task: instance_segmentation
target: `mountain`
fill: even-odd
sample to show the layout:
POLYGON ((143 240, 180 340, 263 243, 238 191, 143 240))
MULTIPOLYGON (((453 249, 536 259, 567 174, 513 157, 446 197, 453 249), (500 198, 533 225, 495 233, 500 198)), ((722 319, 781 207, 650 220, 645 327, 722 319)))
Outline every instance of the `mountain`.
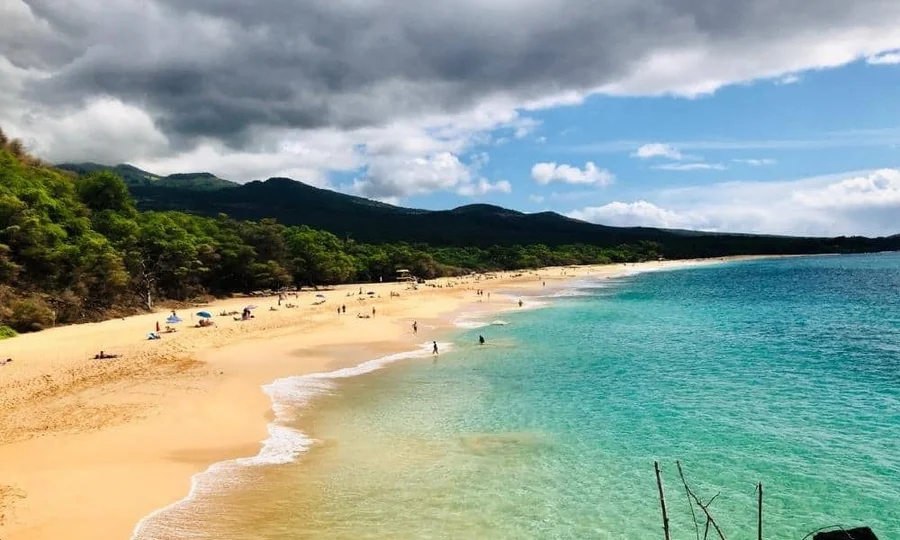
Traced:
POLYGON ((221 189, 238 187, 239 184, 219 178, 212 174, 207 172, 173 174, 168 176, 157 175, 127 164, 122 164, 114 166, 109 166, 88 162, 83 163, 66 163, 54 165, 59 169, 70 171, 79 174, 87 174, 101 170, 109 170, 119 175, 130 188, 142 186, 152 186, 199 191, 212 191, 221 189))
MULTIPOLYGON (((424 243, 436 246, 476 246, 480 247, 542 244, 550 246, 581 244, 608 247, 649 241, 659 243, 665 255, 672 258, 705 257, 745 254, 802 254, 900 250, 900 235, 888 238, 872 239, 859 237, 809 238, 741 234, 723 234, 636 227, 612 227, 584 222, 550 212, 528 214, 487 204, 473 204, 449 210, 435 211, 400 207, 312 186, 286 178, 274 178, 239 185, 203 173, 162 177, 125 165, 108 168, 123 175, 141 210, 174 210, 209 216, 223 213, 237 219, 257 221, 264 218, 274 218, 287 225, 305 225, 364 243, 424 243)), ((63 166, 76 172, 104 167, 92 164, 63 166)))

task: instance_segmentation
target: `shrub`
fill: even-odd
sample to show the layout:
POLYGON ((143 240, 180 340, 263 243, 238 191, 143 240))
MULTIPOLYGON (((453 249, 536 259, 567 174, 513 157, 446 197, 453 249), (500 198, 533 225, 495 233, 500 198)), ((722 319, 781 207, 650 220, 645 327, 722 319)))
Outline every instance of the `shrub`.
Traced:
POLYGON ((50 308, 44 300, 38 297, 22 298, 15 300, 8 306, 11 313, 7 321, 12 328, 20 332, 26 332, 39 331, 54 325, 56 319, 54 311, 50 308))
POLYGON ((17 332, 8 326, 0 325, 0 340, 7 339, 18 336, 17 332))

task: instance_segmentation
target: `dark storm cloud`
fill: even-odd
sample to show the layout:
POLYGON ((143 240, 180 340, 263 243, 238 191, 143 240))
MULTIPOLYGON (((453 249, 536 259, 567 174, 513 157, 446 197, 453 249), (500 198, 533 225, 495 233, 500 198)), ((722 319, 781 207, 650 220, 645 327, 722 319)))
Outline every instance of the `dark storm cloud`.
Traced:
MULTIPOLYGON (((428 113, 460 112, 493 96, 522 102, 570 91, 584 91, 624 80, 641 68, 639 62, 653 52, 698 48, 717 51, 725 78, 744 68, 727 66, 730 53, 745 55, 760 47, 782 42, 787 53, 793 40, 816 40, 844 29, 880 29, 900 20, 900 2, 893 0, 844 1, 774 0, 651 0, 627 3, 617 0, 467 0, 447 3, 416 0, 278 0, 255 3, 244 0, 121 0, 108 6, 96 0, 80 0, 73 5, 55 0, 29 0, 28 6, 42 32, 30 38, 25 27, 13 32, 21 44, 12 51, 9 39, 0 39, 0 54, 52 72, 29 89, 42 104, 74 104, 98 95, 110 95, 148 110, 168 135, 187 139, 205 135, 241 145, 250 127, 316 128, 330 126, 344 129, 387 122, 428 113)), ((658 86, 635 88, 635 92, 677 92, 690 83, 672 76, 658 86)), ((766 69, 749 65, 746 72, 751 76, 766 69)), ((760 58, 754 61, 776 65, 779 59, 760 58)))

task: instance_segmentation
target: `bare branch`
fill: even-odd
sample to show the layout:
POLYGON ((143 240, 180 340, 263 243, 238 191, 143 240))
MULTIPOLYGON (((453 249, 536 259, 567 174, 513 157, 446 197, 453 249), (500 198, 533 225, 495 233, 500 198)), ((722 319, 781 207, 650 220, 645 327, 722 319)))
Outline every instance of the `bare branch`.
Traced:
MULTIPOLYGON (((693 524, 695 529, 696 539, 700 540, 699 526, 697 520, 695 512, 693 507, 693 503, 691 502, 689 490, 683 474, 682 468, 680 462, 676 460, 676 464, 679 475, 684 485, 689 506, 692 517, 693 524)), ((708 521, 707 523, 707 531, 708 529, 708 521)), ((704 536, 705 539, 705 533, 704 536)))
POLYGON ((718 492, 705 506, 702 502, 693 492, 685 481, 684 484, 688 495, 692 498, 705 514, 708 520, 707 525, 711 524, 719 536, 720 540, 726 540, 725 536, 708 510, 708 506, 719 496, 718 492))

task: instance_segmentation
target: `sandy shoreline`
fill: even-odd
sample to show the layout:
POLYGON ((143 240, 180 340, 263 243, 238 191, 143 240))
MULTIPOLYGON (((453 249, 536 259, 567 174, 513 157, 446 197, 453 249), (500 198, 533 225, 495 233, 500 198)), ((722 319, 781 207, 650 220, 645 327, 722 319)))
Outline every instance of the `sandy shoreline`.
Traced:
POLYGON ((380 356, 414 349, 450 325, 450 316, 465 309, 496 310, 515 308, 513 299, 496 296, 477 305, 473 289, 525 291, 571 279, 610 276, 626 272, 720 262, 710 261, 654 263, 570 268, 498 274, 496 278, 476 282, 473 278, 435 281, 442 288, 421 286, 415 292, 395 283, 363 285, 364 291, 374 290, 379 298, 358 300, 359 285, 339 287, 326 293, 327 303, 313 307, 314 293, 308 291, 287 299, 300 307, 267 311, 278 302, 275 298, 227 300, 203 307, 212 312, 239 310, 250 301, 259 305, 256 320, 241 322, 218 316, 219 328, 191 328, 187 310, 179 313, 185 320, 177 332, 157 341, 143 340, 159 321, 164 326, 165 312, 97 323, 64 327, 0 342, 1 356, 14 358, 13 363, 0 367, 0 464, 0 537, 4 540, 129 538, 138 520, 188 494, 191 477, 217 462, 256 455, 272 418, 271 403, 261 386, 281 377, 331 371, 380 356), (92 360, 100 349, 122 355, 114 360, 92 360), (356 313, 370 313, 373 307, 378 311, 373 319, 358 319, 356 313), (419 320, 419 334, 414 336, 410 324, 419 320), (338 316, 336 309, 346 303, 348 313, 338 316))

